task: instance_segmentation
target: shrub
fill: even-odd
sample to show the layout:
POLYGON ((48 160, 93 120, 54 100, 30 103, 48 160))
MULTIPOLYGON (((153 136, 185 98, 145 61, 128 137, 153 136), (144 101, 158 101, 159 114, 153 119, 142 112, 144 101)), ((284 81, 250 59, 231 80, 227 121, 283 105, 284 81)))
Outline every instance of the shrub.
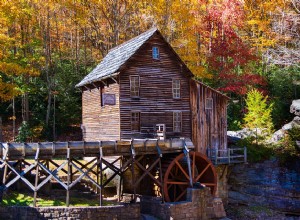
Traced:
POLYGON ((18 130, 19 132, 16 138, 16 141, 19 142, 26 142, 32 139, 33 135, 32 129, 31 128, 28 122, 27 121, 23 121, 21 125, 18 130))
POLYGON ((271 103, 269 106, 267 102, 268 96, 264 97, 262 93, 255 89, 252 89, 247 95, 246 102, 247 112, 244 118, 245 123, 245 127, 247 127, 251 129, 255 129, 258 128, 263 132, 261 136, 267 136, 271 134, 273 129, 273 125, 271 115, 272 110, 273 106, 271 103))
POLYGON ((259 162, 265 160, 267 160, 274 156, 275 152, 273 148, 270 146, 262 144, 258 144, 255 137, 249 137, 247 138, 242 139, 236 144, 239 146, 247 147, 247 160, 250 162, 259 162))

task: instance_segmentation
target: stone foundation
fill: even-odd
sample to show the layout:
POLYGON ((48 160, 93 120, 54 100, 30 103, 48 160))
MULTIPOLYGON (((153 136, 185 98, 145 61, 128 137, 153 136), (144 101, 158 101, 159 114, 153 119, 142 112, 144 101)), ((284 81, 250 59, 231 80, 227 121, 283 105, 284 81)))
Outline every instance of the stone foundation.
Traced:
POLYGON ((36 207, 38 208, 30 207, 0 207, 0 219, 9 220, 44 220, 48 219, 57 220, 96 220, 100 219, 115 220, 141 220, 140 209, 140 204, 126 204, 126 205, 95 207, 36 207))
POLYGON ((151 197, 143 196, 141 199, 141 213, 148 214, 154 216, 160 219, 166 219, 179 220, 183 219, 190 220, 203 220, 217 218, 225 217, 226 216, 221 199, 214 199, 211 194, 209 188, 195 189, 189 188, 187 192, 187 201, 170 203, 162 203, 160 198, 151 197))
POLYGON ((230 169, 229 165, 217 165, 219 166, 215 166, 215 167, 217 174, 217 182, 218 186, 217 189, 216 196, 222 199, 224 205, 227 205, 228 201, 228 176, 230 173, 231 167, 230 169))

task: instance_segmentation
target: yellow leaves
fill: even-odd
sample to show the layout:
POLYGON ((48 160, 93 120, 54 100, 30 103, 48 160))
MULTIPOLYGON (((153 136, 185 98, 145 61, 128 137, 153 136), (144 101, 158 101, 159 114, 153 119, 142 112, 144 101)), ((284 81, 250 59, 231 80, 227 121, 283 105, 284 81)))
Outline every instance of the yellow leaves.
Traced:
POLYGON ((12 120, 14 120, 12 121, 16 120, 16 116, 12 116, 7 119, 12 120))
POLYGON ((197 78, 206 79, 212 79, 213 77, 214 76, 207 71, 207 70, 208 69, 202 66, 191 66, 190 68, 193 73, 197 78))
POLYGON ((37 76, 39 75, 39 71, 29 66, 27 67, 23 67, 19 65, 16 63, 12 63, 0 62, 0 72, 4 73, 9 76, 18 76, 26 74, 26 75, 33 76, 37 76))
POLYGON ((16 85, 12 83, 7 83, 3 82, 1 78, 0 79, 0 101, 7 101, 11 99, 15 96, 19 95, 20 93, 18 90, 17 92, 16 85))

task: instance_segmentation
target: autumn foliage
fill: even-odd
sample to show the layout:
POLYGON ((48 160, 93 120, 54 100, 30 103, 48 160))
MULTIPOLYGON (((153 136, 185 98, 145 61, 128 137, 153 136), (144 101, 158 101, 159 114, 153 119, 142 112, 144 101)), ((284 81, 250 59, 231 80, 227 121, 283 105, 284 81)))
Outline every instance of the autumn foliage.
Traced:
POLYGON ((198 79, 203 81, 219 89, 228 95, 244 99, 247 92, 254 88, 268 94, 268 71, 275 65, 282 67, 297 66, 300 60, 299 45, 299 35, 300 7, 299 0, 288 1, 262 0, 157 0, 130 0, 108 1, 91 0, 87 1, 79 0, 1 0, 0 5, 0 100, 7 103, 3 105, 3 109, 15 99, 22 115, 22 120, 28 120, 39 113, 43 112, 42 116, 34 118, 44 126, 55 125, 55 113, 60 112, 62 120, 71 121, 80 118, 80 107, 76 114, 70 114, 68 109, 80 105, 80 92, 74 90, 74 86, 82 76, 86 75, 108 52, 111 48, 145 31, 154 26, 158 27, 165 37, 198 79))

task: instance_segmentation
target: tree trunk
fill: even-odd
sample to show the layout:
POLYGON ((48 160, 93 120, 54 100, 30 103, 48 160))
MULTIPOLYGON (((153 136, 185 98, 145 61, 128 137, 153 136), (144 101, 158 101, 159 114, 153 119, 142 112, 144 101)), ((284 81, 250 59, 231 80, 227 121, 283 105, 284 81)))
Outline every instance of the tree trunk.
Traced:
POLYGON ((4 142, 2 128, 2 118, 0 115, 0 142, 4 142))
POLYGON ((51 89, 49 89, 48 94, 48 102, 47 106, 46 119, 46 126, 50 125, 49 124, 50 115, 51 109, 51 104, 52 100, 51 89))
POLYGON ((13 141, 15 141, 16 127, 16 122, 15 124, 16 119, 15 108, 15 99, 14 96, 12 101, 13 115, 13 141))

